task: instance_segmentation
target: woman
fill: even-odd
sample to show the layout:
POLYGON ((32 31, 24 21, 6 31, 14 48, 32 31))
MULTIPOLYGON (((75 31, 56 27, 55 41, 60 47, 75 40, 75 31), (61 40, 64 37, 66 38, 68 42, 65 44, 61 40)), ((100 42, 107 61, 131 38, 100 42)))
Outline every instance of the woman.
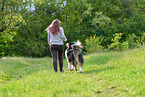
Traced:
POLYGON ((63 41, 67 41, 67 39, 64 34, 64 31, 62 27, 60 27, 61 21, 60 21, 57 19, 56 19, 44 30, 47 31, 48 35, 48 42, 50 46, 50 50, 52 57, 53 65, 55 73, 56 72, 58 71, 57 66, 57 57, 58 55, 59 62, 59 66, 60 72, 64 72, 63 67, 63 56, 64 50, 63 41))

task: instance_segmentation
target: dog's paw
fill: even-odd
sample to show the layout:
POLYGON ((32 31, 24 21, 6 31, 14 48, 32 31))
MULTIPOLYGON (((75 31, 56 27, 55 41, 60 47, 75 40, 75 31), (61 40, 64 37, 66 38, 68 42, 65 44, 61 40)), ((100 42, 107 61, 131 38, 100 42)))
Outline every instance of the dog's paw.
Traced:
POLYGON ((77 71, 73 72, 76 73, 77 73, 77 71))
POLYGON ((81 70, 80 73, 83 73, 81 70))

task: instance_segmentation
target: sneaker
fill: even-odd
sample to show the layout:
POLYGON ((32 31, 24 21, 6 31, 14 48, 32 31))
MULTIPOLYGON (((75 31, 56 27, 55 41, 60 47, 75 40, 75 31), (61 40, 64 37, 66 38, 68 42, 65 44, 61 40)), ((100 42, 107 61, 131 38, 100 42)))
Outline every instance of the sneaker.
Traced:
POLYGON ((54 70, 55 73, 57 73, 57 70, 54 70))

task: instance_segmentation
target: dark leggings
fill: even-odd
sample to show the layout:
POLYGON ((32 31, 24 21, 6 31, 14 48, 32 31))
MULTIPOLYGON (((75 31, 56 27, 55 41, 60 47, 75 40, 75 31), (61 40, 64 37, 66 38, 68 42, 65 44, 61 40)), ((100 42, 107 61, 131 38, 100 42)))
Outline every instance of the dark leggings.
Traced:
POLYGON ((58 55, 59 63, 59 68, 61 72, 63 68, 63 60, 64 46, 62 45, 51 45, 50 47, 50 51, 52 56, 53 66, 55 71, 59 70, 57 68, 57 57, 58 55))

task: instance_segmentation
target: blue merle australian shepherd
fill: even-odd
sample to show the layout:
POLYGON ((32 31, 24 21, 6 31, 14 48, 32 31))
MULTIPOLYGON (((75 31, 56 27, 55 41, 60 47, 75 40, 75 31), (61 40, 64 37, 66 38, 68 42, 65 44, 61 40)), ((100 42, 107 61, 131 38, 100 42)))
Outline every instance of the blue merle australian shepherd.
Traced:
POLYGON ((66 44, 67 48, 68 47, 65 51, 65 56, 67 59, 68 64, 68 68, 71 72, 74 68, 75 72, 76 74, 77 72, 77 68, 79 65, 80 69, 80 73, 82 73, 82 68, 84 61, 84 59, 82 53, 81 48, 83 48, 81 45, 80 41, 76 41, 78 42, 71 42, 66 44))

